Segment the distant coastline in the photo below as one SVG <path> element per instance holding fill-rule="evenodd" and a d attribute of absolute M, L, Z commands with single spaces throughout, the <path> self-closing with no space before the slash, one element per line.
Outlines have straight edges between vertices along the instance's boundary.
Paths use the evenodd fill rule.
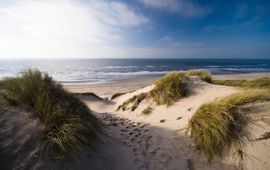
<path fill-rule="evenodd" d="M 2 60 L 0 63 L 0 80 L 9 77 L 13 77 L 17 75 L 25 69 L 30 68 L 34 69 L 36 68 L 51 75 L 54 79 L 68 86 L 79 85 L 83 86 L 88 85 L 102 84 L 111 83 L 137 78 L 160 77 L 172 71 L 184 71 L 192 69 L 200 69 L 209 70 L 214 75 L 246 74 L 247 73 L 270 73 L 270 59 L 79 59 L 57 60 L 27 60 Z"/>
<path fill-rule="evenodd" d="M 72 84 L 74 85 L 69 84 L 64 85 L 65 88 L 72 92 L 78 93 L 91 92 L 92 92 L 100 96 L 107 97 L 108 97 L 116 93 L 123 92 L 128 92 L 145 87 L 146 86 L 153 83 L 162 77 L 163 76 L 141 76 L 143 77 L 139 77 L 121 80 L 116 80 L 109 83 L 97 84 Z M 265 72 L 267 73 L 253 73 L 235 74 L 217 75 L 213 75 L 213 79 L 228 80 L 254 80 L 260 78 L 266 77 L 270 77 L 270 72 Z"/>

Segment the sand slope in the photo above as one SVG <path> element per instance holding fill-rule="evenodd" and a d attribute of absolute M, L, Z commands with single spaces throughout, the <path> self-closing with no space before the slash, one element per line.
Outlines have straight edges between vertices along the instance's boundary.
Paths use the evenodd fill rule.
<path fill-rule="evenodd" d="M 164 106 L 156 106 L 153 102 L 144 100 L 134 112 L 129 111 L 116 111 L 117 107 L 132 96 L 142 93 L 148 92 L 155 86 L 152 85 L 121 96 L 117 98 L 109 103 L 105 101 L 101 102 L 96 102 L 86 101 L 87 105 L 94 110 L 100 113 L 106 113 L 117 117 L 121 120 L 116 122 L 115 126 L 116 130 L 115 133 L 120 133 L 119 139 L 123 142 L 123 144 L 132 150 L 135 157 L 134 161 L 138 169 L 168 169 L 172 170 L 191 169 L 229 169 L 234 167 L 223 163 L 216 163 L 208 164 L 207 160 L 195 150 L 192 144 L 192 139 L 186 134 L 186 130 L 188 121 L 191 117 L 202 104 L 224 97 L 237 92 L 236 88 L 214 85 L 203 82 L 195 78 L 190 82 L 189 87 L 191 92 L 189 96 L 180 100 L 170 107 Z M 150 106 L 154 108 L 153 112 L 147 116 L 141 115 L 141 111 L 148 106 Z M 136 122 L 128 128 L 125 124 L 126 121 Z M 141 128 L 141 124 L 146 125 Z M 161 122 L 162 119 L 165 122 Z"/>
<path fill-rule="evenodd" d="M 32 169 L 36 169 L 40 167 L 41 163 L 39 160 L 39 153 L 40 136 L 37 134 L 40 134 L 43 128 L 38 120 L 34 120 L 29 117 L 29 113 L 23 111 L 18 109 L 11 108 L 9 109 L 0 111 L 1 116 L 0 119 L 0 159 L 0 169 Z"/>
<path fill-rule="evenodd" d="M 113 100 L 103 99 L 92 94 L 79 96 L 107 126 L 106 131 L 106 135 L 102 136 L 102 142 L 97 143 L 95 150 L 84 150 L 79 154 L 61 161 L 47 160 L 41 160 L 38 156 L 38 146 L 40 139 L 38 135 L 42 130 L 39 122 L 31 119 L 27 113 L 11 110 L 3 112 L 0 121 L 1 125 L 0 132 L 0 137 L 1 141 L 0 146 L 0 169 L 70 169 L 121 170 L 189 170 L 196 169 L 215 170 L 240 169 L 234 163 L 231 157 L 220 160 L 215 160 L 210 163 L 206 160 L 205 156 L 196 149 L 190 136 L 187 132 L 187 125 L 189 120 L 196 111 L 202 104 L 216 100 L 230 95 L 236 93 L 241 90 L 236 88 L 224 86 L 208 84 L 194 77 L 188 85 L 190 92 L 188 96 L 180 100 L 170 107 L 164 105 L 158 106 L 150 100 L 144 100 L 135 111 L 117 111 L 118 106 L 131 97 L 142 93 L 146 93 L 153 89 L 154 85 L 147 86 L 120 96 Z M 250 116 L 254 123 L 250 125 L 249 129 L 251 133 L 250 138 L 245 147 L 246 151 L 245 160 L 240 166 L 240 168 L 254 170 L 252 169 L 265 170 L 270 169 L 269 159 L 270 147 L 270 139 L 261 139 L 262 135 L 270 131 L 270 102 L 258 103 L 243 107 L 241 110 Z M 150 115 L 142 115 L 141 111 L 150 105 L 154 109 Z"/>

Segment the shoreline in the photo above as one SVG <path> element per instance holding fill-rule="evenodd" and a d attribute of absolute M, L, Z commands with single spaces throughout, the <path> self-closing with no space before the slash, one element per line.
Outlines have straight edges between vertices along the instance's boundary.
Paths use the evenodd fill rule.
<path fill-rule="evenodd" d="M 102 97 L 109 97 L 116 93 L 125 93 L 142 88 L 148 85 L 152 84 L 163 76 L 153 75 L 155 76 L 145 76 L 127 79 L 122 80 L 114 81 L 110 83 L 97 84 L 81 85 L 82 84 L 74 85 L 64 85 L 64 88 L 73 93 L 81 93 L 92 92 Z M 253 73 L 233 74 L 217 75 L 213 75 L 213 79 L 230 80 L 252 80 L 264 77 L 270 77 L 270 73 L 268 72 L 264 72 L 266 73 Z"/>
<path fill-rule="evenodd" d="M 148 85 L 153 83 L 162 77 L 163 76 L 142 76 L 144 77 L 140 77 L 127 79 L 116 81 L 109 83 L 100 84 L 84 85 L 76 85 L 64 86 L 64 88 L 73 93 L 81 93 L 92 92 L 102 97 L 109 97 L 116 93 L 125 93 L 133 91 L 144 87 Z"/>

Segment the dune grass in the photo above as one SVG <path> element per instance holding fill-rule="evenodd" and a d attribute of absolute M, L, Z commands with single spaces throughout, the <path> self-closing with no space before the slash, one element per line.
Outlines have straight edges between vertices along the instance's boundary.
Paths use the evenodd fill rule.
<path fill-rule="evenodd" d="M 239 87 L 250 88 L 260 88 L 269 89 L 270 87 L 270 78 L 268 77 L 263 77 L 265 78 L 261 78 L 254 80 L 213 80 L 213 84 L 223 85 Z"/>
<path fill-rule="evenodd" d="M 186 75 L 187 76 L 196 76 L 200 78 L 200 79 L 209 83 L 213 82 L 212 81 L 212 77 L 210 72 L 209 71 L 195 70 L 191 70 L 187 72 Z"/>
<path fill-rule="evenodd" d="M 53 156 L 54 157 L 62 157 L 66 155 L 77 151 L 85 147 L 92 147 L 94 140 L 98 139 L 98 134 L 102 132 L 102 124 L 91 112 L 85 104 L 83 103 L 72 94 L 63 89 L 63 87 L 46 74 L 44 74 L 37 70 L 26 70 L 21 76 L 8 79 L 3 82 L 3 88 L 1 95 L 8 104 L 15 107 L 25 108 L 32 113 L 34 118 L 38 118 L 45 126 L 44 132 L 41 135 L 43 141 L 42 152 Z"/>
<path fill-rule="evenodd" d="M 150 97 L 159 105 L 166 104 L 167 106 L 171 105 L 183 97 L 187 95 L 188 90 L 187 89 L 186 81 L 187 79 L 184 74 L 183 74 L 179 72 L 173 72 L 168 74 L 159 80 L 155 83 L 155 87 L 154 89 L 150 91 Z"/>
<path fill-rule="evenodd" d="M 153 108 L 149 107 L 147 107 L 147 108 L 143 110 L 141 114 L 144 115 L 148 115 L 152 112 Z"/>
<path fill-rule="evenodd" d="M 261 135 L 262 136 L 254 140 L 258 141 L 270 139 L 270 132 L 265 132 L 265 133 Z"/>
<path fill-rule="evenodd" d="M 244 143 L 245 139 L 248 135 L 245 130 L 248 124 L 248 117 L 240 111 L 239 107 L 250 103 L 266 101 L 270 101 L 270 95 L 269 91 L 251 90 L 253 91 L 246 91 L 235 94 L 218 101 L 202 105 L 196 112 L 193 116 L 189 122 L 189 129 L 191 130 L 191 134 L 198 148 L 203 151 L 209 160 L 213 159 L 216 156 L 221 156 L 226 153 L 230 151 L 235 151 L 238 153 L 243 153 L 242 147 Z"/>
<path fill-rule="evenodd" d="M 144 93 L 139 94 L 132 97 L 125 101 L 122 105 L 118 106 L 117 110 L 118 110 L 122 109 L 123 111 L 127 110 L 129 105 L 131 105 L 130 109 L 132 111 L 136 110 L 140 103 L 146 98 L 151 99 L 159 105 L 161 105 L 166 104 L 167 106 L 171 105 L 183 97 L 187 95 L 187 91 L 188 93 L 186 82 L 187 84 L 187 79 L 184 74 L 183 74 L 179 72 L 173 72 L 168 74 L 156 82 L 155 83 L 155 87 L 150 92 Z"/>
<path fill-rule="evenodd" d="M 126 93 L 116 93 L 111 96 L 111 100 L 115 99 L 116 98 L 125 94 Z"/>
<path fill-rule="evenodd" d="M 121 110 L 124 111 L 128 109 L 127 107 L 130 105 L 131 105 L 130 109 L 132 110 L 130 111 L 135 111 L 141 102 L 146 98 L 147 98 L 148 94 L 146 93 L 142 93 L 138 95 L 134 95 L 134 96 L 130 98 L 122 104 L 123 105 L 118 106 L 117 110 L 123 109 Z"/>
<path fill-rule="evenodd" d="M 3 82 L 5 81 L 1 80 L 0 83 L 0 91 L 3 87 L 4 82 L 3 84 Z"/>

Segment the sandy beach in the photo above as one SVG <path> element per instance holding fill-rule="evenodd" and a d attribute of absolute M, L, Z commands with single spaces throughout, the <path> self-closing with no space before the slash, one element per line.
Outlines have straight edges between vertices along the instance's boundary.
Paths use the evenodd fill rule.
<path fill-rule="evenodd" d="M 245 169 L 246 170 L 266 170 L 270 169 L 270 164 L 268 160 L 270 156 L 270 139 L 261 139 L 262 134 L 267 134 L 270 130 L 269 122 L 270 114 L 270 102 L 261 102 L 248 105 L 241 109 L 246 114 L 250 116 L 254 122 L 248 127 L 250 134 L 248 141 L 244 145 L 245 153 L 243 161 L 239 165 L 232 156 L 225 157 L 221 159 L 217 158 L 210 161 L 205 156 L 196 146 L 188 128 L 189 121 L 196 112 L 203 104 L 217 101 L 233 94 L 240 93 L 242 89 L 235 87 L 219 85 L 208 83 L 195 76 L 191 76 L 187 81 L 188 95 L 175 102 L 174 104 L 169 106 L 164 105 L 159 105 L 153 101 L 148 99 L 143 100 L 133 111 L 129 104 L 126 109 L 119 109 L 123 103 L 135 96 L 148 93 L 154 89 L 156 85 L 154 84 L 160 77 L 156 76 L 154 77 L 145 77 L 98 85 L 64 87 L 73 93 L 87 93 L 85 94 L 76 94 L 79 99 L 86 104 L 94 115 L 102 121 L 105 126 L 105 133 L 100 136 L 100 141 L 96 143 L 93 150 L 82 150 L 76 154 L 76 158 L 72 157 L 68 157 L 60 161 L 48 159 L 40 159 L 38 149 L 38 143 L 41 143 L 38 133 L 42 133 L 42 127 L 39 121 L 32 121 L 28 113 L 21 112 L 18 115 L 18 110 L 9 110 L 3 114 L 0 120 L 3 124 L 0 130 L 0 134 L 2 141 L 1 149 L 10 154 L 0 161 L 0 167 L 7 169 L 11 167 L 14 169 L 23 169 L 26 167 L 45 170 L 54 169 L 80 169 L 85 170 L 89 169 L 100 170 L 171 170 L 214 170 L 218 169 L 223 170 Z M 225 75 L 212 76 L 216 79 L 246 79 L 251 80 L 263 77 L 270 77 L 270 73 L 259 74 Z M 119 92 L 125 93 L 111 100 L 111 95 Z M 142 114 L 144 110 L 151 107 L 151 113 L 147 114 Z M 10 134 L 14 134 L 13 140 L 8 139 Z M 14 161 L 16 164 L 9 163 Z M 29 147 L 29 143 L 33 146 Z"/>
<path fill-rule="evenodd" d="M 102 97 L 109 97 L 114 94 L 117 93 L 124 93 L 133 91 L 149 85 L 158 80 L 158 79 L 163 76 L 144 76 L 146 77 L 128 79 L 126 80 L 121 80 L 104 84 L 88 85 L 77 85 L 65 86 L 66 89 L 68 89 L 68 91 L 75 93 L 79 93 L 92 92 Z"/>
<path fill-rule="evenodd" d="M 223 0 L 89 0 L 0 0 L 0 170 L 270 170 L 270 0 L 237 0 L 230 2 Z"/>
<path fill-rule="evenodd" d="M 125 80 L 120 80 L 118 81 L 105 84 L 87 85 L 79 85 L 65 86 L 66 89 L 71 92 L 75 93 L 79 93 L 92 92 L 100 96 L 105 97 L 109 97 L 114 94 L 117 93 L 124 93 L 139 89 L 151 84 L 158 80 L 158 79 L 162 77 L 163 76 L 145 76 L 145 77 L 129 79 Z M 270 77 L 270 73 L 250 73 L 248 74 L 239 74 L 219 75 L 213 75 L 214 80 L 215 79 L 226 80 L 253 80 L 259 78 L 266 77 Z"/>
<path fill-rule="evenodd" d="M 107 99 L 101 100 L 90 97 L 83 97 L 82 99 L 96 114 L 102 121 L 110 127 L 108 133 L 112 142 L 105 142 L 101 150 L 104 154 L 101 158 L 94 157 L 99 164 L 104 164 L 104 158 L 107 160 L 113 159 L 114 161 L 110 165 L 111 169 L 124 170 L 129 166 L 135 169 L 145 169 L 156 170 L 167 169 L 171 170 L 198 169 L 236 169 L 234 161 L 230 160 L 216 161 L 209 163 L 206 158 L 195 149 L 191 138 L 187 131 L 187 124 L 191 117 L 202 104 L 220 99 L 235 93 L 239 92 L 239 88 L 209 84 L 195 78 L 189 85 L 191 93 L 187 98 L 182 99 L 170 107 L 162 106 L 158 106 L 148 101 L 143 101 L 140 106 L 136 111 L 117 111 L 117 107 L 132 96 L 149 92 L 153 87 L 153 83 L 160 77 L 149 77 L 121 81 L 111 84 L 95 85 L 87 87 L 66 87 L 72 92 L 80 93 L 91 92 L 103 97 L 109 97 L 113 94 L 119 92 L 127 93 L 111 101 Z M 270 145 L 269 141 L 265 141 L 247 144 L 247 155 L 253 158 L 245 161 L 245 169 L 269 169 L 270 165 L 266 158 L 270 156 L 268 152 L 258 153 L 255 148 L 260 148 L 260 150 L 268 150 Z M 263 77 L 270 77 L 270 73 L 261 73 L 257 74 L 222 75 L 214 76 L 214 79 L 244 79 L 251 80 Z M 269 125 L 266 128 L 263 122 L 258 122 L 263 125 L 261 128 L 257 126 L 252 126 L 254 138 L 270 129 Z M 154 108 L 151 114 L 146 116 L 140 113 L 149 105 Z M 269 109 L 267 109 L 268 103 L 264 103 L 265 107 L 259 112 L 262 114 L 270 115 Z M 129 155 L 126 164 L 121 164 L 126 157 L 122 155 Z M 255 167 L 253 157 L 258 160 Z M 115 149 L 108 149 L 108 144 Z M 118 155 L 118 149 L 122 156 Z M 102 170 L 107 168 L 97 168 Z M 97 151 L 94 155 L 100 153 Z"/>

